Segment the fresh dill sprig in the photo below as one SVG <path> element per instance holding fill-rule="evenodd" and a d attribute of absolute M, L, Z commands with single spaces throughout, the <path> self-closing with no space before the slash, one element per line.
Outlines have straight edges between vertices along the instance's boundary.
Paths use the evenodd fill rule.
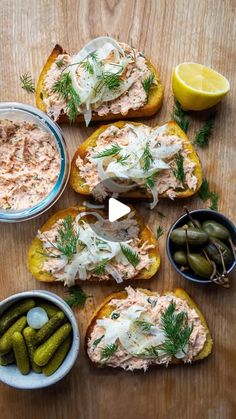
<path fill-rule="evenodd" d="M 145 179 L 145 186 L 146 188 L 150 188 L 150 189 L 154 187 L 155 185 L 155 178 L 156 174 L 153 174 L 151 175 Z"/>
<path fill-rule="evenodd" d="M 119 88 L 122 82 L 119 76 L 119 74 L 117 74 L 109 72 L 103 72 L 102 74 L 98 76 L 99 83 L 98 84 L 95 90 L 97 91 L 95 92 L 100 92 L 100 90 L 104 87 L 108 88 L 108 90 L 115 90 Z"/>
<path fill-rule="evenodd" d="M 213 210 L 218 211 L 218 203 L 219 197 L 217 192 L 211 192 L 209 188 L 209 184 L 207 180 L 208 179 L 203 179 L 202 185 L 198 193 L 202 201 L 205 202 L 210 199 L 211 200 L 211 204 L 209 208 Z"/>
<path fill-rule="evenodd" d="M 171 116 L 174 121 L 178 124 L 185 133 L 187 133 L 189 126 L 190 122 L 186 117 L 186 112 L 182 109 L 180 103 L 176 100 L 178 99 L 174 99 L 174 105 L 173 110 Z"/>
<path fill-rule="evenodd" d="M 158 350 L 158 346 L 151 345 L 150 347 L 145 348 L 145 353 L 151 357 L 152 358 L 157 358 L 159 355 Z"/>
<path fill-rule="evenodd" d="M 91 298 L 91 296 L 85 294 L 85 293 L 79 285 L 76 285 L 69 288 L 68 287 L 67 294 L 70 295 L 66 298 L 65 299 L 66 303 L 71 307 L 78 307 L 82 308 L 84 305 L 87 299 L 87 298 Z"/>
<path fill-rule="evenodd" d="M 211 136 L 213 129 L 214 124 L 212 119 L 206 120 L 203 126 L 197 133 L 193 142 L 194 144 L 202 148 L 206 147 L 208 145 L 209 141 L 209 137 Z"/>
<path fill-rule="evenodd" d="M 184 351 L 186 346 L 189 342 L 189 339 L 193 329 L 193 326 L 189 326 L 187 313 L 183 311 L 176 314 L 175 313 L 176 304 L 172 301 L 167 308 L 163 313 L 161 317 L 162 321 L 162 328 L 164 332 L 166 339 L 163 344 L 161 344 L 159 348 L 167 354 L 174 356 L 180 351 Z"/>
<path fill-rule="evenodd" d="M 160 225 L 157 229 L 156 234 L 157 239 L 159 239 L 164 233 L 164 228 L 161 226 Z"/>
<path fill-rule="evenodd" d="M 60 70 L 65 64 L 64 65 L 64 60 L 62 59 L 58 59 L 60 60 L 55 61 L 55 63 Z"/>
<path fill-rule="evenodd" d="M 127 164 L 127 161 L 130 156 L 131 155 L 128 154 L 121 156 L 117 158 L 117 163 L 118 163 L 124 166 Z"/>
<path fill-rule="evenodd" d="M 135 267 L 139 264 L 140 260 L 138 253 L 131 248 L 125 245 L 121 244 L 120 245 L 122 252 L 128 261 Z"/>
<path fill-rule="evenodd" d="M 118 144 L 114 144 L 109 148 L 105 148 L 105 149 L 94 156 L 92 157 L 95 158 L 101 158 L 109 156 L 114 156 L 118 154 L 121 150 L 121 148 Z"/>
<path fill-rule="evenodd" d="M 94 340 L 93 345 L 95 347 L 100 343 L 104 336 L 103 334 L 101 337 Z"/>
<path fill-rule="evenodd" d="M 206 178 L 204 179 L 203 179 L 201 187 L 198 193 L 200 197 L 203 202 L 207 201 L 211 197 L 211 193 L 209 189 L 209 184 Z"/>
<path fill-rule="evenodd" d="M 93 66 L 88 59 L 86 60 L 81 62 L 80 65 L 83 69 L 91 75 L 95 74 L 94 73 L 94 69 Z"/>
<path fill-rule="evenodd" d="M 153 156 L 152 156 L 150 148 L 148 144 L 146 144 L 142 155 L 140 159 L 141 163 L 142 166 L 144 171 L 148 171 L 150 168 L 151 164 L 153 161 Z"/>
<path fill-rule="evenodd" d="M 106 360 L 110 358 L 116 351 L 118 347 L 119 346 L 115 343 L 112 344 L 108 345 L 107 345 L 102 349 L 101 354 L 101 360 Z"/>
<path fill-rule="evenodd" d="M 73 122 L 76 118 L 78 114 L 78 106 L 81 104 L 80 99 L 78 94 L 74 88 L 72 82 L 71 76 L 70 74 L 66 72 L 67 73 L 62 73 L 60 77 L 55 83 L 52 88 L 53 92 L 58 94 L 60 97 L 66 101 L 66 112 L 68 115 L 70 121 Z"/>
<path fill-rule="evenodd" d="M 93 274 L 97 275 L 101 275 L 105 273 L 105 268 L 107 264 L 109 259 L 107 258 L 106 258 L 102 260 L 99 265 L 96 266 L 92 271 Z"/>
<path fill-rule="evenodd" d="M 149 97 L 150 91 L 152 86 L 155 79 L 155 77 L 153 73 L 151 73 L 151 75 L 143 80 L 142 83 L 142 85 L 147 95 L 147 99 Z"/>
<path fill-rule="evenodd" d="M 166 217 L 165 214 L 160 211 L 157 211 L 158 216 L 161 218 L 165 218 Z"/>
<path fill-rule="evenodd" d="M 211 204 L 209 208 L 212 210 L 218 211 L 218 203 L 219 197 L 217 193 L 216 192 L 212 192 L 214 193 L 211 193 Z"/>
<path fill-rule="evenodd" d="M 182 153 L 179 152 L 176 161 L 176 166 L 177 166 L 175 170 L 174 169 L 174 174 L 177 180 L 184 182 L 185 178 L 184 165 L 184 158 L 182 154 Z"/>
<path fill-rule="evenodd" d="M 154 326 L 153 323 L 147 321 L 137 320 L 136 319 L 135 324 L 144 332 L 150 332 L 151 328 Z"/>
<path fill-rule="evenodd" d="M 58 234 L 56 245 L 56 248 L 68 258 L 68 261 L 71 261 L 72 257 L 76 253 L 77 247 L 78 238 L 77 235 L 74 230 L 72 217 L 69 214 L 62 222 L 62 226 L 58 228 L 57 232 Z"/>
<path fill-rule="evenodd" d="M 29 72 L 27 72 L 20 76 L 21 85 L 22 89 L 26 90 L 29 93 L 33 93 L 35 92 L 35 88 L 34 83 L 32 77 Z"/>

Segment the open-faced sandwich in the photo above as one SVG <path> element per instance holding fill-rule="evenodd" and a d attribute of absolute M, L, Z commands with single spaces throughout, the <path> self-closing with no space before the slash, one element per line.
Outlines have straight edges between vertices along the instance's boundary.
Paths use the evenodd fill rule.
<path fill-rule="evenodd" d="M 87 330 L 85 342 L 86 350 L 91 361 L 97 366 L 102 367 L 107 366 L 115 368 L 119 367 L 130 371 L 143 369 L 145 372 L 151 365 L 164 365 L 184 363 L 190 363 L 207 357 L 212 352 L 212 339 L 206 321 L 194 302 L 183 289 L 176 289 L 172 292 L 167 292 L 162 295 L 143 289 L 134 289 L 128 286 L 125 291 L 115 293 L 108 297 L 96 311 L 93 316 Z"/>
<path fill-rule="evenodd" d="M 89 195 L 93 194 L 96 199 L 101 200 L 108 194 L 105 181 L 110 178 L 117 178 L 124 186 L 124 191 L 120 195 L 132 198 L 153 198 L 152 208 L 158 203 L 158 197 L 183 198 L 191 196 L 200 188 L 202 181 L 202 173 L 200 161 L 191 143 L 185 134 L 175 122 L 169 122 L 162 126 L 153 128 L 141 123 L 119 121 L 99 128 L 86 140 L 80 145 L 73 158 L 70 183 L 74 190 L 80 194 Z"/>
<path fill-rule="evenodd" d="M 36 89 L 36 101 L 38 108 L 44 111 L 53 119 L 58 122 L 71 121 L 85 121 L 87 126 L 91 120 L 104 120 L 119 119 L 123 117 L 144 117 L 153 115 L 161 106 L 163 98 L 163 88 L 158 73 L 150 61 L 143 54 L 127 44 L 118 42 L 107 36 L 102 36 L 91 41 L 75 55 L 68 55 L 61 46 L 56 45 L 41 72 Z"/>
<path fill-rule="evenodd" d="M 144 223 L 143 218 L 133 210 L 126 217 L 112 223 L 107 220 L 103 211 L 97 210 L 89 210 L 84 207 L 73 207 L 60 211 L 53 215 L 40 230 L 37 236 L 33 241 L 29 250 L 28 265 L 31 272 L 38 280 L 47 282 L 56 281 L 61 281 L 68 286 L 74 285 L 76 279 L 84 280 L 105 281 L 113 279 L 118 283 L 128 279 L 149 279 L 156 273 L 160 265 L 160 258 L 157 240 L 149 229 Z M 117 230 L 123 240 L 117 241 Z M 115 241 L 110 241 L 114 232 Z M 103 231 L 103 237 L 99 236 L 99 231 Z M 111 238 L 106 240 L 106 236 Z"/>

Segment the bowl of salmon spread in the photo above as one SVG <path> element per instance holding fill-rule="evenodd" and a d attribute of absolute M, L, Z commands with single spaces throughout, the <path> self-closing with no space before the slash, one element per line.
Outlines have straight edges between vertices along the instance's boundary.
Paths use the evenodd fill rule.
<path fill-rule="evenodd" d="M 59 126 L 50 119 L 46 114 L 31 106 L 23 104 L 6 102 L 0 104 L 0 222 L 16 222 L 27 220 L 36 217 L 45 211 L 55 203 L 62 193 L 67 183 L 69 175 L 69 158 L 64 138 Z"/>

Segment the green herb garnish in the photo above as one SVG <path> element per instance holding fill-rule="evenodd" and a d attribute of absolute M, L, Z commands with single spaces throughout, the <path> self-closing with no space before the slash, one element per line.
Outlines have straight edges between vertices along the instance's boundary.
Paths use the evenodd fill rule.
<path fill-rule="evenodd" d="M 64 66 L 64 62 L 63 59 L 58 59 L 60 60 L 55 61 L 55 63 L 59 69 L 63 67 Z"/>
<path fill-rule="evenodd" d="M 91 75 L 95 74 L 94 73 L 94 69 L 93 66 L 88 59 L 86 60 L 81 62 L 80 65 L 83 69 Z"/>
<path fill-rule="evenodd" d="M 155 358 L 159 356 L 158 351 L 158 347 L 153 345 L 152 346 L 145 348 L 145 350 L 146 354 L 153 358 L 153 357 Z"/>
<path fill-rule="evenodd" d="M 101 360 L 106 360 L 112 356 L 116 351 L 118 347 L 118 345 L 114 343 L 113 344 L 107 345 L 102 349 L 101 356 Z"/>
<path fill-rule="evenodd" d="M 209 208 L 213 210 L 218 211 L 218 203 L 219 197 L 217 193 L 215 192 L 211 192 L 209 188 L 209 184 L 207 180 L 208 179 L 203 179 L 202 185 L 198 193 L 202 201 L 204 202 L 210 199 L 211 201 L 211 205 Z"/>
<path fill-rule="evenodd" d="M 142 166 L 144 170 L 144 171 L 148 171 L 150 168 L 151 164 L 153 161 L 153 156 L 152 156 L 150 148 L 148 144 L 146 144 L 145 148 L 142 155 L 140 159 L 141 161 Z"/>
<path fill-rule="evenodd" d="M 146 178 L 145 181 L 145 185 L 146 189 L 147 187 L 151 189 L 152 188 L 155 186 L 155 178 L 157 174 L 158 173 L 153 173 L 153 174 Z"/>
<path fill-rule="evenodd" d="M 213 129 L 213 124 L 214 126 L 212 119 L 208 119 L 204 124 L 202 128 L 198 131 L 196 135 L 193 143 L 198 146 L 202 148 L 206 147 L 207 146 L 209 141 L 209 137 L 211 136 Z"/>
<path fill-rule="evenodd" d="M 94 156 L 92 157 L 95 158 L 101 158 L 109 156 L 114 156 L 118 154 L 121 150 L 121 148 L 118 144 L 114 144 L 109 148 L 107 148 L 100 152 Z"/>
<path fill-rule="evenodd" d="M 147 300 L 148 302 L 151 306 L 153 308 L 156 306 L 157 302 L 157 300 L 153 300 L 149 297 Z"/>
<path fill-rule="evenodd" d="M 109 72 L 103 72 L 102 74 L 98 76 L 99 83 L 98 84 L 96 87 L 96 92 L 100 92 L 103 87 L 109 88 L 107 89 L 109 90 L 115 90 L 119 88 L 121 84 L 122 80 L 120 78 L 118 74 L 116 74 Z"/>
<path fill-rule="evenodd" d="M 160 211 L 157 211 L 157 215 L 158 214 L 160 218 L 165 218 L 166 217 L 165 214 Z"/>
<path fill-rule="evenodd" d="M 127 161 L 130 156 L 131 155 L 128 154 L 121 156 L 117 158 L 117 163 L 118 163 L 124 166 L 127 164 Z"/>
<path fill-rule="evenodd" d="M 155 77 L 153 73 L 151 73 L 151 75 L 143 80 L 142 83 L 142 85 L 147 95 L 147 99 L 149 97 L 150 91 L 155 79 Z"/>
<path fill-rule="evenodd" d="M 115 320 L 119 318 L 120 316 L 120 314 L 115 312 L 113 314 L 112 312 L 111 319 Z"/>
<path fill-rule="evenodd" d="M 95 347 L 100 343 L 104 336 L 103 334 L 101 337 L 94 340 L 93 345 Z"/>
<path fill-rule="evenodd" d="M 76 252 L 77 248 L 78 237 L 74 230 L 72 217 L 69 214 L 62 222 L 62 226 L 58 228 L 57 232 L 58 234 L 57 241 L 55 247 L 68 258 L 68 261 L 72 261 L 71 260 L 73 256 Z"/>
<path fill-rule="evenodd" d="M 151 323 L 147 321 L 137 320 L 136 319 L 135 324 L 144 332 L 150 332 L 151 329 L 154 325 Z"/>
<path fill-rule="evenodd" d="M 174 356 L 180 351 L 184 351 L 187 344 L 188 344 L 191 333 L 192 333 L 193 327 L 188 325 L 188 317 L 186 312 L 182 312 L 175 314 L 176 304 L 172 301 L 168 307 L 163 313 L 161 319 L 162 317 L 162 328 L 165 334 L 166 340 L 159 348 L 167 354 L 173 356 Z"/>
<path fill-rule="evenodd" d="M 212 192 L 214 193 L 211 193 L 211 206 L 209 208 L 212 210 L 218 211 L 218 203 L 219 197 L 217 193 L 216 192 Z"/>
<path fill-rule="evenodd" d="M 156 235 L 157 239 L 158 239 L 164 234 L 164 230 L 162 226 L 160 226 L 157 228 Z"/>
<path fill-rule="evenodd" d="M 29 72 L 27 72 L 20 76 L 21 85 L 22 89 L 26 90 L 29 93 L 33 93 L 35 92 L 35 88 L 34 83 L 32 77 Z"/>
<path fill-rule="evenodd" d="M 207 180 L 208 179 L 203 179 L 203 181 L 200 189 L 198 193 L 200 197 L 203 202 L 207 201 L 211 197 L 211 193 L 209 189 L 209 184 Z"/>
<path fill-rule="evenodd" d="M 140 260 L 140 258 L 137 252 L 136 252 L 131 248 L 125 245 L 121 244 L 120 245 L 122 252 L 128 261 L 135 267 L 139 264 Z"/>
<path fill-rule="evenodd" d="M 176 161 L 176 169 L 174 170 L 174 174 L 177 180 L 184 182 L 185 178 L 184 165 L 183 166 L 184 161 L 184 157 L 183 157 L 182 153 L 179 152 Z"/>
<path fill-rule="evenodd" d="M 66 303 L 71 307 L 78 307 L 82 308 L 84 305 L 88 297 L 89 299 L 91 296 L 86 295 L 82 289 L 79 285 L 77 285 L 69 288 L 68 287 L 67 293 L 69 296 L 69 297 L 65 299 Z"/>
<path fill-rule="evenodd" d="M 99 265 L 98 265 L 92 270 L 93 274 L 97 275 L 101 275 L 105 273 L 105 268 L 107 264 L 109 259 L 108 258 L 104 258 L 106 259 L 103 259 Z"/>
<path fill-rule="evenodd" d="M 186 112 L 182 109 L 180 103 L 176 100 L 178 99 L 174 99 L 174 105 L 173 110 L 171 116 L 174 121 L 178 124 L 185 133 L 187 133 L 189 126 L 190 122 L 186 117 Z"/>
<path fill-rule="evenodd" d="M 81 102 L 78 94 L 74 88 L 73 86 L 71 77 L 69 73 L 62 73 L 60 77 L 54 85 L 53 84 L 52 90 L 53 92 L 58 94 L 62 99 L 66 101 L 66 109 L 65 109 L 71 122 L 73 122 L 76 118 L 78 114 L 78 106 L 79 106 Z"/>

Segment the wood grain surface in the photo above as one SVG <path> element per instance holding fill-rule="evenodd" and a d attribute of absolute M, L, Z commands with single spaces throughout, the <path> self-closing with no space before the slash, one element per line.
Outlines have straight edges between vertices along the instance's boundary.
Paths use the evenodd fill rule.
<path fill-rule="evenodd" d="M 69 52 L 75 52 L 93 37 L 108 34 L 119 40 L 131 43 L 150 57 L 159 70 L 165 89 L 165 99 L 162 109 L 154 118 L 143 121 L 153 126 L 169 120 L 173 102 L 171 86 L 171 76 L 174 66 L 183 61 L 195 61 L 211 66 L 226 76 L 231 84 L 231 92 L 218 107 L 214 132 L 209 148 L 199 152 L 205 174 L 213 191 L 217 191 L 219 195 L 219 210 L 231 218 L 235 218 L 235 135 L 236 131 L 235 112 L 235 49 L 236 29 L 235 22 L 236 2 L 223 0 L 145 0 L 87 0 L 82 1 L 30 0 L 0 0 L 0 48 L 1 54 L 0 95 L 1 101 L 16 101 L 33 104 L 35 99 L 20 88 L 19 75 L 28 70 L 36 80 L 45 61 L 55 43 L 59 43 Z M 85 285 L 84 290 L 94 297 L 86 303 L 85 309 L 75 311 L 81 333 L 81 350 L 74 368 L 64 380 L 50 388 L 34 391 L 20 391 L 0 384 L 0 416 L 5 419 L 119 419 L 125 417 L 129 419 L 180 419 L 232 419 L 236 417 L 235 381 L 236 359 L 235 343 L 236 325 L 236 285 L 232 277 L 232 288 L 228 290 L 212 287 L 195 285 L 184 280 L 173 271 L 165 253 L 165 239 L 168 228 L 183 211 L 183 205 L 187 203 L 190 209 L 206 207 L 197 197 L 183 201 L 161 201 L 157 209 L 151 213 L 143 208 L 141 210 L 150 226 L 155 230 L 161 223 L 165 229 L 165 234 L 160 240 L 162 263 L 158 275 L 147 284 L 140 281 L 139 285 L 160 291 L 172 289 L 177 286 L 183 287 L 196 301 L 207 318 L 214 340 L 214 351 L 208 359 L 196 365 L 153 369 L 146 373 L 128 373 L 112 370 L 96 370 L 90 365 L 83 348 L 83 340 L 86 326 L 93 310 L 108 295 L 118 288 L 114 285 Z M 26 264 L 27 249 L 37 230 L 55 210 L 81 202 L 81 198 L 68 187 L 58 203 L 48 212 L 35 220 L 18 224 L 0 226 L 1 249 L 0 278 L 0 293 L 1 299 L 19 291 L 35 289 L 47 289 L 64 296 L 63 284 L 51 285 L 37 282 L 28 272 Z M 94 129 L 95 125 L 87 129 L 83 126 L 62 126 L 71 157 L 78 146 Z M 199 125 L 203 116 L 193 115 L 190 137 Z M 167 216 L 162 221 L 156 211 L 161 211 Z"/>

